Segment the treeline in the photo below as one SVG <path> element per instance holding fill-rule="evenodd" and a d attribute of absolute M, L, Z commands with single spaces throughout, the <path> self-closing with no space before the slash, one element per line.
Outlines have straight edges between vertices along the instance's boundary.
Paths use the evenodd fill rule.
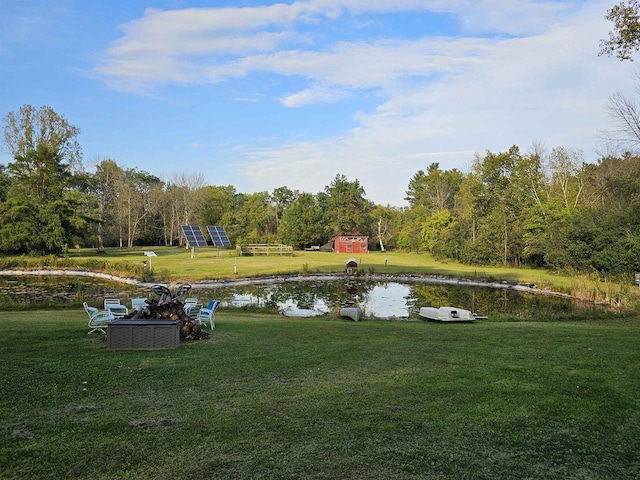
<path fill-rule="evenodd" d="M 524 155 L 515 145 L 506 152 L 476 155 L 470 172 L 443 170 L 435 163 L 416 173 L 407 184 L 407 209 L 377 205 L 368 200 L 362 184 L 338 174 L 322 192 L 313 194 L 280 187 L 271 192 L 240 193 L 232 186 L 208 186 L 203 176 L 182 174 L 165 181 L 149 172 L 122 167 L 110 158 L 97 161 L 93 172 L 84 171 L 76 138 L 79 130 L 46 106 L 37 110 L 27 105 L 5 117 L 4 141 L 15 160 L 0 166 L 0 251 L 6 253 L 64 253 L 68 248 L 147 245 L 182 245 L 181 224 L 224 225 L 233 243 L 284 243 L 300 248 L 324 243 L 337 234 L 370 235 L 370 249 L 398 249 L 430 252 L 440 259 L 453 259 L 472 264 L 524 265 L 554 269 L 623 273 L 640 271 L 640 158 L 630 155 L 601 158 L 597 164 L 586 164 L 579 153 L 561 147 L 545 153 L 542 149 Z"/>
<path fill-rule="evenodd" d="M 470 173 L 463 174 L 454 170 L 442 171 L 433 163 L 426 172 L 419 172 L 410 180 L 407 199 L 411 202 L 398 241 L 399 246 L 429 250 L 439 258 L 454 258 L 466 263 L 481 264 L 523 265 L 556 269 L 571 269 L 609 273 L 640 271 L 640 158 L 626 154 L 622 158 L 604 157 L 596 165 L 583 163 L 581 153 L 558 147 L 548 154 L 538 151 L 524 155 L 515 145 L 506 152 L 477 155 Z"/>

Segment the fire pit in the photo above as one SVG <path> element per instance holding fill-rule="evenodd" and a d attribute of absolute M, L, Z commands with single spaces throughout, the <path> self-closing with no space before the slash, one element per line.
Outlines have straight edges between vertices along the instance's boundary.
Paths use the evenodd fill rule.
<path fill-rule="evenodd" d="M 156 285 L 151 288 L 152 292 L 157 295 L 158 299 L 147 299 L 145 305 L 130 313 L 127 317 L 113 322 L 108 326 L 107 337 L 108 348 L 121 349 L 152 349 L 175 348 L 183 341 L 199 340 L 209 338 L 210 334 L 202 330 L 202 326 L 190 318 L 185 311 L 182 299 L 191 288 L 187 283 L 180 286 L 174 295 L 166 286 Z"/>
<path fill-rule="evenodd" d="M 169 349 L 178 347 L 180 345 L 179 320 L 160 320 L 154 319 L 144 320 L 123 319 L 112 322 L 108 327 L 107 336 L 107 347 L 113 349 Z"/>

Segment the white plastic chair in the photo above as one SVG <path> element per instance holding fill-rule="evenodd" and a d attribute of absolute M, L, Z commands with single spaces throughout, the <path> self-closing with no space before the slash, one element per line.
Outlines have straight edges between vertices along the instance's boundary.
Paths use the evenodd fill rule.
<path fill-rule="evenodd" d="M 107 328 L 108 324 L 115 320 L 115 317 L 111 311 L 105 310 L 100 311 L 98 308 L 88 306 L 88 305 L 85 301 L 83 304 L 85 310 L 89 316 L 89 320 L 88 324 L 91 330 L 87 333 L 90 334 L 96 331 L 100 331 L 104 334 L 106 333 L 105 329 Z"/>
<path fill-rule="evenodd" d="M 184 299 L 183 304 L 185 312 L 189 309 L 194 305 L 198 303 L 198 299 L 194 297 L 188 297 Z"/>
<path fill-rule="evenodd" d="M 146 298 L 143 298 L 139 297 L 137 298 L 133 298 L 131 299 L 132 307 L 132 311 L 140 310 L 142 308 L 146 308 L 148 304 L 147 303 Z"/>
<path fill-rule="evenodd" d="M 105 310 L 109 311 L 117 318 L 121 318 L 125 316 L 129 313 L 128 308 L 124 305 L 121 304 L 120 299 L 114 298 L 104 298 L 104 304 Z"/>
<path fill-rule="evenodd" d="M 215 328 L 214 318 L 214 314 L 212 310 L 205 308 L 201 308 L 198 313 L 196 319 L 195 317 L 195 322 L 201 325 L 206 325 L 207 321 L 209 322 L 211 329 Z"/>
<path fill-rule="evenodd" d="M 205 325 L 208 320 L 212 331 L 215 327 L 215 312 L 218 308 L 221 301 L 213 300 L 207 304 L 207 307 L 200 309 L 197 316 L 195 320 L 199 325 Z"/>
<path fill-rule="evenodd" d="M 186 305 L 185 306 L 185 312 L 189 317 L 192 320 L 196 320 L 199 312 L 203 305 L 199 303 L 191 303 Z"/>

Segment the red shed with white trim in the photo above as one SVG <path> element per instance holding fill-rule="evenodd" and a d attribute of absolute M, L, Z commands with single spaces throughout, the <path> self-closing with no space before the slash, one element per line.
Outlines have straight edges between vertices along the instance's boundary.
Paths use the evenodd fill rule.
<path fill-rule="evenodd" d="M 339 235 L 334 238 L 334 251 L 337 253 L 346 253 L 350 254 L 363 253 L 368 253 L 368 236 L 356 235 Z"/>

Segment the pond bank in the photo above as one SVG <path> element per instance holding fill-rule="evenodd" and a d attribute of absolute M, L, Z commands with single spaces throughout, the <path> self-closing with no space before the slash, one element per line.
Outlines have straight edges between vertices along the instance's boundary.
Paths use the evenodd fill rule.
<path fill-rule="evenodd" d="M 425 283 L 437 285 L 444 285 L 478 287 L 509 290 L 527 293 L 552 296 L 561 298 L 572 299 L 571 295 L 544 289 L 539 289 L 533 284 L 522 284 L 506 282 L 494 282 L 473 280 L 435 275 L 410 275 L 406 274 L 396 275 L 366 274 L 354 278 L 365 280 L 374 281 L 408 283 Z M 293 282 L 318 281 L 330 281 L 345 280 L 352 278 L 344 274 L 309 274 L 307 275 L 279 275 L 250 278 L 214 280 L 199 282 L 189 282 L 195 288 L 214 288 L 255 285 Z M 80 270 L 46 269 L 42 270 L 0 270 L 0 276 L 68 276 L 93 278 L 127 284 L 134 286 L 149 288 L 154 285 L 163 284 L 172 289 L 177 287 L 181 283 L 143 282 L 133 278 L 126 278 L 110 274 Z"/>

